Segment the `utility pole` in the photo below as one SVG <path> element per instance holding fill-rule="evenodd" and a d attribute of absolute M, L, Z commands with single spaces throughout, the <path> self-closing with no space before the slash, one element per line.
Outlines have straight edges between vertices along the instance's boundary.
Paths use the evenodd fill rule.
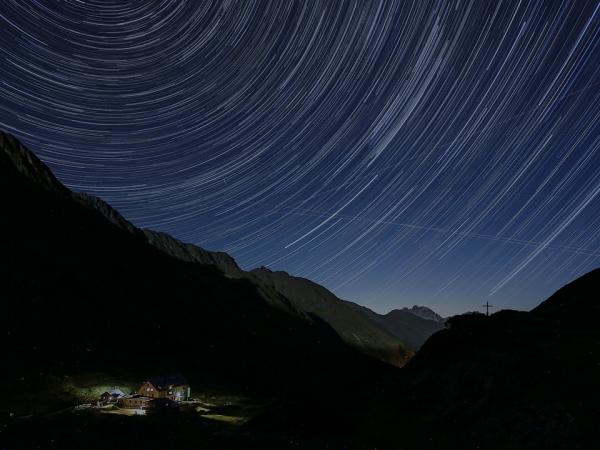
<path fill-rule="evenodd" d="M 495 306 L 488 303 L 490 302 L 486 301 L 486 303 L 482 305 L 482 306 L 486 308 L 486 316 L 489 316 L 489 309 L 494 307 Z"/>

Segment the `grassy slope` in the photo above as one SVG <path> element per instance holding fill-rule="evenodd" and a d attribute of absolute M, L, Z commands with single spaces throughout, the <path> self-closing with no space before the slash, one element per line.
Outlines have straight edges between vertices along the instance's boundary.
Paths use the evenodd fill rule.
<path fill-rule="evenodd" d="M 250 279 L 256 279 L 266 286 L 271 286 L 277 291 L 284 295 L 296 309 L 321 318 L 334 328 L 339 335 L 347 342 L 365 352 L 394 365 L 401 366 L 412 356 L 412 352 L 399 340 L 368 317 L 345 302 L 323 287 L 307 279 L 291 276 L 284 272 L 274 272 L 264 268 L 249 271 Z"/>

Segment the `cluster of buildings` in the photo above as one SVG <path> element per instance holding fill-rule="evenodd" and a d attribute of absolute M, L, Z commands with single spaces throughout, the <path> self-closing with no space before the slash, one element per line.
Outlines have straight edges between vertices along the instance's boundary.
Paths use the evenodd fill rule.
<path fill-rule="evenodd" d="M 103 405 L 116 404 L 119 408 L 135 410 L 143 414 L 146 410 L 157 409 L 167 410 L 178 408 L 178 402 L 190 400 L 190 386 L 183 376 L 179 375 L 171 375 L 167 376 L 154 378 L 144 381 L 141 385 L 135 392 L 128 395 L 116 388 L 110 391 L 104 392 L 99 399 L 99 404 Z"/>

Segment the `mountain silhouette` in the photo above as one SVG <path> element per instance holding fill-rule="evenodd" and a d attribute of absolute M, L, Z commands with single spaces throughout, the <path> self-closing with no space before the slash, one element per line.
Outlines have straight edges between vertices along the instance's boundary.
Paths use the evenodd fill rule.
<path fill-rule="evenodd" d="M 255 426 L 264 432 L 284 429 L 290 432 L 302 424 L 305 432 L 314 439 L 324 439 L 328 429 L 318 426 L 330 417 L 343 416 L 355 442 L 369 443 L 355 448 L 408 449 L 426 449 L 557 450 L 595 448 L 597 423 L 600 419 L 600 390 L 596 388 L 600 373 L 600 328 L 597 323 L 600 310 L 600 268 L 568 284 L 530 312 L 503 310 L 489 316 L 479 313 L 469 313 L 448 318 L 446 327 L 431 336 L 404 368 L 385 374 L 372 386 L 353 391 L 350 397 L 338 397 L 335 406 L 327 405 L 316 411 L 305 399 L 294 399 L 257 420 Z"/>
<path fill-rule="evenodd" d="M 43 163 L 10 135 L 0 133 L 0 246 L 3 255 L 0 279 L 3 370 L 0 376 L 0 399 L 16 391 L 25 397 L 28 386 L 52 374 L 105 372 L 137 374 L 184 372 L 192 383 L 240 390 L 273 399 L 268 407 L 238 431 L 227 427 L 210 436 L 209 448 L 322 448 L 548 450 L 594 448 L 600 416 L 600 326 L 600 268 L 565 286 L 530 312 L 504 310 L 488 316 L 474 312 L 442 320 L 419 307 L 390 312 L 389 317 L 407 316 L 440 326 L 401 369 L 384 363 L 364 353 L 389 361 L 393 351 L 401 365 L 411 352 L 371 317 L 310 281 L 262 268 L 244 273 L 229 255 L 185 244 L 165 234 L 136 228 L 102 200 L 67 190 Z M 9 420 L 10 404 L 0 401 L 0 437 L 7 448 L 108 448 L 118 435 L 126 447 L 163 448 L 206 429 L 200 423 L 188 422 L 101 421 L 70 415 L 39 421 Z M 358 330 L 360 338 L 352 337 L 348 330 Z"/>
<path fill-rule="evenodd" d="M 281 294 L 244 278 L 231 278 L 215 267 L 237 266 L 227 254 L 208 252 L 182 244 L 163 234 L 137 229 L 101 199 L 71 192 L 59 182 L 45 165 L 12 136 L 0 133 L 0 246 L 3 256 L 1 283 L 3 306 L 0 323 L 4 336 L 0 343 L 8 379 L 20 379 L 30 373 L 97 370 L 99 365 L 141 371 L 151 368 L 152 372 L 183 368 L 199 377 L 252 389 L 275 390 L 302 380 L 302 384 L 325 383 L 329 376 L 335 379 L 342 372 L 379 365 L 349 347 L 328 324 L 314 315 L 308 320 L 274 305 L 285 305 L 289 302 Z"/>
<path fill-rule="evenodd" d="M 410 308 L 395 309 L 385 314 L 379 314 L 366 307 L 350 302 L 346 302 L 353 308 L 361 312 L 411 348 L 416 349 L 420 348 L 429 337 L 445 327 L 445 319 L 430 309 L 426 307 L 416 305 Z"/>
<path fill-rule="evenodd" d="M 504 310 L 487 317 L 482 314 L 467 314 L 450 318 L 447 328 L 432 336 L 406 368 L 398 398 L 410 399 L 397 413 L 396 418 L 420 421 L 427 426 L 436 426 L 436 436 L 434 443 L 427 447 L 422 437 L 417 439 L 422 448 L 439 448 L 447 444 L 471 449 L 474 443 L 488 449 L 588 449 L 600 416 L 600 391 L 595 386 L 600 376 L 600 328 L 597 323 L 600 310 L 600 270 L 594 270 L 562 288 L 530 312 Z"/>
<path fill-rule="evenodd" d="M 6 171 L 15 171 L 22 175 L 21 183 L 28 181 L 36 186 L 62 195 L 62 200 L 70 199 L 74 210 L 78 205 L 98 213 L 119 229 L 128 233 L 138 242 L 144 242 L 183 262 L 215 266 L 228 278 L 245 279 L 249 280 L 264 301 L 288 313 L 299 317 L 306 321 L 325 321 L 347 342 L 362 351 L 392 364 L 403 365 L 411 354 L 403 343 L 365 316 L 350 310 L 345 303 L 324 288 L 313 283 L 285 275 L 288 281 L 293 280 L 296 287 L 308 283 L 319 288 L 303 289 L 301 295 L 294 294 L 294 290 L 286 289 L 284 294 L 277 288 L 289 283 L 273 283 L 265 278 L 260 270 L 249 272 L 242 271 L 233 258 L 224 252 L 212 252 L 191 244 L 185 244 L 167 234 L 146 229 L 141 231 L 103 200 L 85 193 L 73 193 L 61 184 L 47 167 L 31 152 L 13 137 L 7 134 L 1 134 L 0 139 Z M 69 224 L 65 223 L 65 228 L 71 227 L 80 220 L 74 216 Z M 9 177 L 5 177 L 5 182 L 9 183 Z M 343 317 L 343 321 L 336 318 Z"/>
<path fill-rule="evenodd" d="M 262 267 L 249 272 L 252 280 L 256 280 L 262 285 L 270 286 L 286 298 L 292 307 L 304 314 L 318 317 L 330 325 L 343 339 L 354 347 L 393 365 L 402 366 L 414 352 L 410 348 L 410 343 L 399 338 L 365 313 L 350 306 L 349 303 L 340 299 L 327 289 L 307 279 L 292 276 L 285 272 L 275 271 Z"/>

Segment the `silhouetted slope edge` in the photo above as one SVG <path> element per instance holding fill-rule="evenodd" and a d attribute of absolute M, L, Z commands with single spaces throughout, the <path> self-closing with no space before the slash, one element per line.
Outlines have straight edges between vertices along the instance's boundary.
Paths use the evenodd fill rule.
<path fill-rule="evenodd" d="M 406 421 L 413 432 L 403 438 L 414 443 L 414 448 L 558 449 L 588 449 L 600 422 L 600 390 L 597 386 L 600 375 L 600 328 L 597 323 L 600 310 L 600 268 L 568 284 L 530 312 L 504 310 L 487 317 L 479 313 L 461 315 L 449 319 L 448 328 L 433 335 L 409 363 L 398 380 L 398 392 L 395 398 L 401 406 L 388 411 L 395 420 Z"/>
<path fill-rule="evenodd" d="M 0 153 L 2 156 L 3 169 L 8 170 L 9 166 L 15 169 L 30 180 L 49 189 L 65 194 L 70 191 L 61 184 L 47 166 L 37 158 L 37 156 L 20 143 L 14 136 L 0 131 Z"/>
<path fill-rule="evenodd" d="M 346 304 L 324 288 L 307 280 L 291 277 L 282 272 L 277 272 L 277 284 L 263 276 L 260 271 L 246 272 L 242 270 L 231 256 L 223 252 L 208 251 L 191 244 L 186 244 L 165 233 L 138 229 L 107 203 L 101 199 L 84 193 L 72 193 L 57 180 L 49 169 L 31 152 L 10 135 L 0 134 L 0 142 L 3 150 L 14 164 L 16 169 L 29 179 L 48 188 L 70 196 L 79 203 L 98 212 L 113 224 L 171 256 L 183 261 L 215 266 L 229 277 L 248 279 L 257 285 L 262 296 L 273 305 L 312 322 L 315 317 L 328 323 L 346 341 L 357 348 L 373 356 L 395 365 L 403 365 L 411 354 L 404 344 L 366 316 L 349 310 Z M 281 288 L 286 285 L 285 293 Z M 292 284 L 296 289 L 289 289 Z M 308 299 L 307 295 L 315 295 Z"/>
<path fill-rule="evenodd" d="M 3 335 L 0 345 L 3 357 L 3 378 L 19 379 L 27 374 L 95 370 L 184 370 L 196 377 L 232 383 L 238 388 L 273 390 L 292 389 L 338 382 L 341 374 L 365 374 L 380 365 L 347 346 L 327 324 L 314 318 L 309 322 L 273 306 L 260 287 L 245 279 L 231 279 L 211 265 L 183 262 L 148 244 L 146 234 L 136 229 L 100 200 L 90 207 L 90 199 L 63 188 L 47 169 L 11 136 L 0 134 L 0 246 L 3 264 L 0 274 L 0 293 L 3 303 L 0 325 Z"/>
<path fill-rule="evenodd" d="M 144 229 L 143 231 L 149 243 L 175 257 L 184 261 L 213 265 L 217 267 L 227 275 L 238 275 L 243 272 L 232 257 L 226 253 L 220 252 L 207 251 L 197 246 L 190 244 L 185 244 L 165 233 Z"/>
<path fill-rule="evenodd" d="M 354 442 L 366 442 L 365 448 L 421 450 L 456 449 L 517 450 L 587 450 L 597 447 L 597 426 L 600 421 L 600 329 L 598 322 L 600 299 L 600 269 L 587 274 L 561 289 L 531 312 L 504 310 L 490 316 L 474 313 L 455 316 L 448 320 L 448 327 L 432 335 L 403 369 L 386 374 L 368 389 L 358 389 L 347 397 L 336 398 L 336 405 L 328 404 L 318 409 L 311 407 L 311 400 L 295 399 L 255 420 L 256 429 L 265 433 L 283 429 L 291 433 L 303 426 L 302 433 L 318 438 L 334 432 L 321 425 L 336 417 L 345 423 L 346 430 L 353 430 Z"/>
<path fill-rule="evenodd" d="M 531 311 L 535 315 L 539 317 L 550 317 L 561 322 L 563 326 L 570 325 L 590 325 L 599 323 L 600 313 L 600 269 L 596 269 L 568 284 L 560 289 L 547 300 L 543 302 Z"/>

